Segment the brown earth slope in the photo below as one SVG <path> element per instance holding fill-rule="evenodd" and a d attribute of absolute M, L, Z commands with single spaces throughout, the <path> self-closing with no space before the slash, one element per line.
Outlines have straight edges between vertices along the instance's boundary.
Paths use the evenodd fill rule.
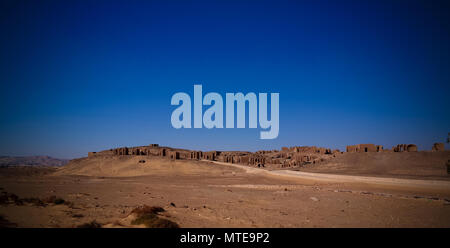
<path fill-rule="evenodd" d="M 450 158 L 450 151 L 443 151 L 441 152 L 404 152 L 396 153 L 390 152 L 356 153 L 344 153 L 324 163 L 297 169 L 301 171 L 349 175 L 374 176 L 404 178 L 429 179 L 446 180 L 450 180 L 450 176 L 447 174 L 446 163 Z"/>
<path fill-rule="evenodd" d="M 199 175 L 208 176 L 220 174 L 226 169 L 222 167 L 211 167 L 211 163 L 189 160 L 171 160 L 164 158 L 149 156 L 95 156 L 86 158 L 76 159 L 71 161 L 65 166 L 60 168 L 54 175 L 76 175 L 100 177 L 128 177 L 152 175 L 180 175 L 184 174 L 189 175 Z"/>

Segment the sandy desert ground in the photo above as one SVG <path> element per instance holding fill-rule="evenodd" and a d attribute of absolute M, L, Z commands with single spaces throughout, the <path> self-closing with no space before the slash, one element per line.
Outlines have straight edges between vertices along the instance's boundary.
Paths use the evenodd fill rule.
<path fill-rule="evenodd" d="M 61 168 L 10 167 L 0 169 L 0 184 L 2 196 L 14 194 L 20 199 L 38 198 L 43 199 L 53 196 L 64 199 L 65 204 L 53 202 L 41 205 L 27 201 L 19 205 L 7 198 L 0 204 L 1 226 L 34 227 L 75 227 L 94 221 L 103 227 L 144 227 L 133 223 L 132 210 L 142 205 L 163 207 L 165 211 L 157 214 L 161 218 L 175 222 L 181 227 L 450 227 L 450 180 L 444 177 L 433 179 L 380 177 L 326 174 L 285 170 L 266 170 L 217 162 L 184 160 L 173 161 L 156 157 L 145 157 L 145 164 L 141 156 L 118 156 L 76 160 Z"/>

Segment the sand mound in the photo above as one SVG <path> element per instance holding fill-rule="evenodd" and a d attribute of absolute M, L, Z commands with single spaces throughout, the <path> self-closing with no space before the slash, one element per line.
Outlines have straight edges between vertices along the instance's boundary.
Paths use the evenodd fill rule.
<path fill-rule="evenodd" d="M 325 163 L 308 168 L 300 169 L 301 171 L 331 173 L 355 175 L 384 176 L 402 177 L 421 178 L 450 179 L 447 174 L 446 165 L 446 161 L 450 159 L 450 151 L 444 151 L 442 152 L 413 152 L 393 153 L 389 152 L 375 153 L 345 153 Z"/>
<path fill-rule="evenodd" d="M 178 160 L 174 161 L 164 158 L 145 156 L 95 156 L 71 160 L 66 166 L 59 169 L 54 175 L 76 175 L 104 177 L 128 177 L 150 175 L 212 175 L 216 174 L 218 175 L 236 169 L 219 166 L 208 162 L 185 160 Z"/>

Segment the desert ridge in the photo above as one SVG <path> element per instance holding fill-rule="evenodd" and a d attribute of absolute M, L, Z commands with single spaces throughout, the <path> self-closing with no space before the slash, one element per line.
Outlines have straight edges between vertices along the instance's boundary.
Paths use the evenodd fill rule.
<path fill-rule="evenodd" d="M 112 161 L 125 162 L 115 164 L 141 164 L 144 169 L 151 159 L 161 161 L 156 164 L 166 164 L 170 169 L 173 165 L 168 161 L 214 161 L 260 168 L 268 170 L 297 170 L 311 172 L 340 173 L 355 175 L 361 174 L 365 175 L 414 177 L 415 178 L 426 177 L 446 179 L 450 155 L 450 151 L 446 151 L 441 143 L 436 143 L 429 151 L 418 151 L 415 144 L 400 144 L 386 150 L 382 145 L 367 144 L 349 145 L 344 152 L 334 149 L 310 146 L 283 147 L 279 150 L 261 150 L 256 152 L 238 151 L 201 151 L 173 148 L 151 144 L 147 146 L 115 148 L 98 152 L 89 152 L 87 158 L 76 159 L 70 162 L 62 171 L 69 171 L 70 167 L 78 171 L 82 167 L 73 166 L 73 164 L 94 163 L 108 163 Z M 180 165 L 179 171 L 182 171 L 183 165 Z M 133 174 L 139 175 L 136 169 Z M 155 166 L 152 173 L 157 171 Z"/>

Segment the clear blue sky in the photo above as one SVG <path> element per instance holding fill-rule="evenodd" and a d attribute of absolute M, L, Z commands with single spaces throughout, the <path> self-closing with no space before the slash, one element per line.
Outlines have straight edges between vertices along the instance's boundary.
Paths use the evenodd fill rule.
<path fill-rule="evenodd" d="M 85 156 L 89 152 L 121 146 L 134 146 L 154 143 L 183 148 L 209 150 L 241 150 L 278 149 L 282 146 L 312 145 L 343 149 L 349 144 L 374 143 L 390 147 L 399 143 L 415 143 L 422 149 L 430 149 L 433 142 L 444 142 L 450 129 L 450 10 L 448 1 L 232 1 L 50 1 L 29 1 L 7 0 L 0 2 L 0 155 L 48 155 L 65 158 Z M 227 92 L 280 92 L 280 134 L 275 140 L 259 140 L 260 129 L 173 129 L 169 118 L 174 107 L 170 105 L 171 96 L 177 92 L 187 92 L 193 97 L 193 84 L 203 84 L 203 92 L 217 92 L 223 95 Z"/>

